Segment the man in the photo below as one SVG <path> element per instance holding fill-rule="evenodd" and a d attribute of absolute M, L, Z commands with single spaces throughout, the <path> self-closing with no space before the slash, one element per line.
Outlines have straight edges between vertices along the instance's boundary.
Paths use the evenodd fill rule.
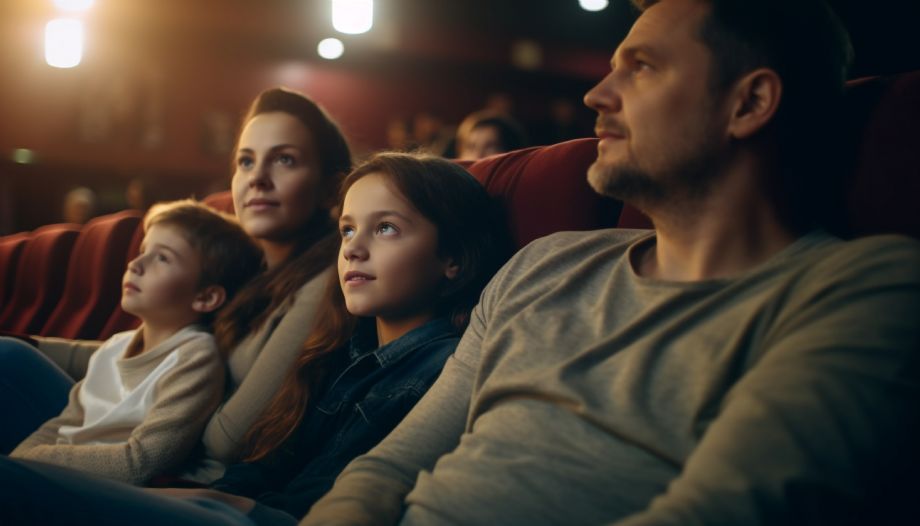
<path fill-rule="evenodd" d="M 597 111 L 598 157 L 587 176 L 594 189 L 638 206 L 653 220 L 655 232 L 562 233 L 538 241 L 518 253 L 489 285 L 457 350 L 434 387 L 387 440 L 352 463 L 301 524 L 622 524 L 801 524 L 879 523 L 893 509 L 879 499 L 916 465 L 918 387 L 917 358 L 920 347 L 920 249 L 915 241 L 888 235 L 845 243 L 813 228 L 796 199 L 819 164 L 806 161 L 794 146 L 802 133 L 828 123 L 830 103 L 841 91 L 847 56 L 847 42 L 826 4 L 816 0 L 663 0 L 649 4 L 613 56 L 611 73 L 586 95 L 585 102 Z"/>

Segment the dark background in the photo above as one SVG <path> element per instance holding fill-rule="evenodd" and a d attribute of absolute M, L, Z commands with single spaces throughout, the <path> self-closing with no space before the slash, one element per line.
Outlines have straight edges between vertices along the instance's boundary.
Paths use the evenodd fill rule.
<path fill-rule="evenodd" d="M 573 0 L 375 0 L 375 28 L 361 36 L 337 35 L 331 27 L 328 0 L 100 0 L 82 17 L 88 32 L 82 65 L 66 70 L 47 67 L 43 57 L 43 27 L 58 15 L 51 0 L 3 0 L 0 13 L 0 235 L 60 220 L 60 200 L 65 192 L 78 185 L 91 187 L 100 197 L 99 214 L 125 207 L 124 188 L 131 178 L 145 181 L 149 201 L 207 194 L 229 185 L 230 151 L 240 116 L 253 96 L 266 87 L 282 84 L 308 93 L 339 119 L 359 155 L 387 146 L 386 126 L 395 119 L 410 121 L 421 112 L 451 126 L 499 92 L 512 101 L 514 114 L 528 127 L 533 145 L 561 139 L 548 127 L 553 107 L 566 103 L 576 110 L 566 136 L 590 136 L 593 114 L 580 103 L 583 93 L 606 72 L 609 56 L 637 16 L 627 0 L 613 0 L 604 12 L 587 13 Z M 917 2 L 835 0 L 831 3 L 850 30 L 856 52 L 853 78 L 920 69 Z M 317 41 L 333 35 L 345 42 L 346 54 L 337 61 L 325 61 L 315 54 Z M 512 59 L 522 41 L 540 55 L 537 63 L 524 66 Z M 27 148 L 33 155 L 28 163 L 15 162 L 14 151 Z"/>

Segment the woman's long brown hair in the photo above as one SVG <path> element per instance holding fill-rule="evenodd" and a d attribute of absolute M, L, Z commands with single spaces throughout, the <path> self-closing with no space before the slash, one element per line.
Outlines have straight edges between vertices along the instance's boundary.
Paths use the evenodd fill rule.
<path fill-rule="evenodd" d="M 468 322 L 470 312 L 484 286 L 508 255 L 508 239 L 494 203 L 479 183 L 459 165 L 436 157 L 394 153 L 379 153 L 370 158 L 348 175 L 341 188 L 340 206 L 348 189 L 362 177 L 372 174 L 381 174 L 423 215 L 438 227 L 438 256 L 451 258 L 461 268 L 456 278 L 444 283 L 434 306 L 436 315 L 449 317 L 458 331 L 462 331 Z M 344 348 L 355 328 L 356 319 L 347 311 L 337 275 L 328 285 L 322 312 L 301 354 L 270 404 L 246 435 L 244 461 L 251 462 L 261 459 L 282 445 L 297 429 L 309 404 L 310 396 L 321 389 L 326 363 Z"/>
<path fill-rule="evenodd" d="M 260 328 L 271 314 L 286 302 L 293 300 L 294 293 L 310 280 L 334 263 L 338 247 L 337 229 L 328 209 L 319 208 L 313 217 L 301 228 L 291 257 L 274 268 L 263 273 L 250 281 L 218 315 L 214 323 L 215 338 L 222 352 L 228 354 L 247 336 Z M 273 88 L 263 92 L 254 100 L 243 121 L 240 131 L 256 115 L 273 112 L 282 112 L 297 118 L 310 133 L 315 144 L 313 149 L 319 156 L 320 172 L 328 192 L 334 197 L 343 177 L 351 169 L 351 154 L 344 136 L 335 122 L 314 102 L 303 94 L 282 88 Z"/>

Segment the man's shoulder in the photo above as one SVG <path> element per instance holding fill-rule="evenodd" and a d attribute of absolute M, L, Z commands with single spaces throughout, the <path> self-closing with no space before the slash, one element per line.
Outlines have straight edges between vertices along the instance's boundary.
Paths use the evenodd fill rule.
<path fill-rule="evenodd" d="M 920 242 L 912 238 L 900 235 L 887 234 L 869 236 L 833 243 L 818 251 L 814 263 L 818 271 L 829 274 L 855 274 L 873 274 L 880 278 L 884 278 L 883 273 L 920 280 Z"/>
<path fill-rule="evenodd" d="M 563 253 L 588 254 L 618 246 L 631 244 L 638 239 L 652 234 L 653 230 L 621 229 L 613 228 L 608 229 L 585 231 L 567 231 L 554 233 L 534 240 L 524 247 L 515 255 L 515 259 L 540 259 Z"/>

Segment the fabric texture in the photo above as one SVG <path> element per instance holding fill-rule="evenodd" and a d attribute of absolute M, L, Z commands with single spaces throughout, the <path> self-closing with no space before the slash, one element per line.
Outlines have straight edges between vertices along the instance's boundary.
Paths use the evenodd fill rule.
<path fill-rule="evenodd" d="M 125 358 L 127 349 L 140 344 L 141 329 L 114 335 L 92 355 L 85 378 L 76 384 L 70 392 L 68 404 L 60 415 L 48 421 L 18 446 L 10 455 L 73 468 L 134 484 L 143 484 L 154 475 L 176 469 L 185 461 L 197 443 L 206 422 L 220 401 L 224 386 L 224 367 L 212 335 L 190 325 L 159 344 L 138 355 Z"/>
<path fill-rule="evenodd" d="M 301 524 L 616 524 L 632 526 L 674 524 L 814 524 L 877 523 L 873 517 L 887 509 L 879 499 L 916 471 L 920 340 L 920 250 L 915 240 L 883 235 L 844 243 L 818 231 L 805 236 L 762 264 L 734 278 L 696 282 L 670 282 L 636 276 L 629 254 L 656 241 L 653 232 L 610 231 L 563 233 L 536 241 L 517 254 L 488 285 L 456 352 L 433 387 L 394 432 L 367 454 L 353 461 Z"/>
<path fill-rule="evenodd" d="M 329 382 L 309 408 L 297 431 L 284 445 L 271 455 L 253 463 L 243 463 L 230 466 L 222 479 L 211 485 L 215 489 L 252 498 L 259 502 L 258 508 L 267 506 L 282 510 L 294 517 L 303 517 L 314 502 L 331 488 L 335 478 L 350 460 L 372 448 L 395 427 L 435 381 L 448 357 L 452 354 L 459 340 L 458 332 L 447 319 L 435 319 L 378 349 L 375 330 L 360 332 L 352 340 L 347 359 L 333 369 Z"/>

